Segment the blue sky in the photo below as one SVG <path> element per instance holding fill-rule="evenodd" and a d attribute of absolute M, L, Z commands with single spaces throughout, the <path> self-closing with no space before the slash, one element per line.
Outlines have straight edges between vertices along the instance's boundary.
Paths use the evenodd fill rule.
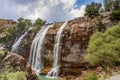
<path fill-rule="evenodd" d="M 104 0 L 77 0 L 76 4 L 80 6 L 81 5 L 86 4 L 84 5 L 89 4 L 92 2 L 96 2 L 103 3 Z"/>
<path fill-rule="evenodd" d="M 100 2 L 103 3 L 103 0 L 0 0 L 0 18 L 9 19 L 17 20 L 20 17 L 27 18 L 33 20 L 37 19 L 38 18 L 42 18 L 40 19 L 47 20 L 48 22 L 59 21 L 63 21 L 72 19 L 76 17 L 80 17 L 84 15 L 85 11 L 86 4 L 88 4 L 94 1 L 96 2 Z"/>

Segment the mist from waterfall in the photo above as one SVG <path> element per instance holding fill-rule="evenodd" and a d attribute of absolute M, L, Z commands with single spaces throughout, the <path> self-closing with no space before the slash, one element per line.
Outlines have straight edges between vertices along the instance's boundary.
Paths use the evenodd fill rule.
<path fill-rule="evenodd" d="M 59 55 L 60 51 L 59 46 L 60 48 L 60 43 L 61 35 L 65 26 L 67 25 L 67 22 L 64 22 L 66 23 L 62 23 L 64 24 L 62 25 L 57 33 L 55 41 L 54 52 L 53 50 L 54 54 L 54 61 L 53 68 L 48 72 L 47 77 L 54 77 L 52 78 L 58 77 L 59 73 L 60 63 Z"/>
<path fill-rule="evenodd" d="M 44 66 L 44 62 L 42 58 L 43 53 L 42 52 L 44 40 L 47 32 L 50 27 L 52 27 L 52 25 L 47 25 L 49 26 L 43 26 L 37 34 L 34 39 L 31 46 L 30 54 L 29 58 L 29 62 L 31 65 L 32 69 L 36 71 L 36 74 L 40 74 L 39 73 Z"/>
<path fill-rule="evenodd" d="M 15 44 L 13 44 L 11 51 L 11 52 L 18 53 L 19 46 L 22 41 L 27 34 L 29 32 L 27 31 L 23 34 L 22 34 Z"/>

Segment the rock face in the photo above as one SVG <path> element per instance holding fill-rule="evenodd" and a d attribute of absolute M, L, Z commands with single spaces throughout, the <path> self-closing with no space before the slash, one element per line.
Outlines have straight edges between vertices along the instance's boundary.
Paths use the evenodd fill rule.
<path fill-rule="evenodd" d="M 76 73 L 77 71 L 74 72 L 72 69 L 73 69 L 73 67 L 72 67 L 74 64 L 74 68 L 75 68 L 79 68 L 75 70 L 78 70 L 80 67 L 85 67 L 83 66 L 84 62 L 88 65 L 89 64 L 84 61 L 84 59 L 83 55 L 84 56 L 86 52 L 86 48 L 87 48 L 90 37 L 93 32 L 95 27 L 95 23 L 90 19 L 86 17 L 79 17 L 81 18 L 76 18 L 72 20 L 68 21 L 67 27 L 66 25 L 65 27 L 62 34 L 60 46 L 60 55 L 59 57 L 61 61 L 61 65 L 62 69 L 60 70 L 66 70 L 65 73 L 61 73 L 64 74 L 69 73 L 69 72 L 74 74 L 78 74 Z M 55 42 L 55 38 L 58 31 L 60 27 L 63 23 L 64 22 L 57 22 L 59 23 L 55 23 L 53 27 L 48 30 L 46 37 L 44 41 L 43 47 L 43 51 L 44 55 L 43 56 L 44 58 L 44 62 L 45 66 L 52 66 L 53 62 L 53 50 Z M 22 47 L 22 45 L 21 43 L 20 49 L 21 53 L 19 54 L 28 60 L 30 51 L 30 46 L 34 37 L 37 32 L 32 32 L 30 33 L 29 33 L 23 41 L 24 43 L 24 40 L 28 41 L 28 43 L 29 45 Z M 70 72 L 71 70 L 73 71 L 71 72 Z M 71 64 L 72 64 L 72 65 L 68 65 Z M 47 73 L 42 73 L 45 74 Z M 81 71 L 80 69 L 79 71 Z"/>
<path fill-rule="evenodd" d="M 16 22 L 12 20 L 10 20 L 0 19 L 0 36 L 2 36 L 1 33 L 5 32 L 6 28 L 7 27 L 16 25 Z"/>
<path fill-rule="evenodd" d="M 8 66 L 14 70 L 12 71 L 22 71 L 26 73 L 26 80 L 38 80 L 37 76 L 33 70 L 32 70 L 30 66 L 23 57 L 20 56 L 16 54 L 9 52 L 5 52 L 5 54 L 1 57 L 0 58 L 0 72 L 4 72 L 4 68 L 7 66 Z"/>
<path fill-rule="evenodd" d="M 82 58 L 82 57 L 86 51 L 86 49 L 88 44 L 89 38 L 90 40 L 90 35 L 91 35 L 94 29 L 94 25 L 95 26 L 93 22 L 89 20 L 91 19 L 88 18 L 77 18 L 68 22 L 67 27 L 66 25 L 62 34 L 60 46 L 61 61 L 68 62 L 81 62 Z M 47 34 L 44 46 L 44 55 L 45 53 L 44 57 L 48 60 L 52 62 L 53 58 L 52 59 L 53 51 L 54 43 L 56 35 L 56 34 L 58 30 L 61 25 L 61 23 L 57 24 L 58 27 L 54 27 L 50 29 L 49 30 Z"/>
<path fill-rule="evenodd" d="M 0 19 L 0 30 L 1 30 L 6 27 L 13 25 L 17 24 L 16 23 L 15 21 L 11 20 Z"/>

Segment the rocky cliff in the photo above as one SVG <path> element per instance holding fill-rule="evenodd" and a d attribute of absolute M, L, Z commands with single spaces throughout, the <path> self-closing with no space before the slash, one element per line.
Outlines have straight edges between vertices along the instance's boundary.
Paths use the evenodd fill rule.
<path fill-rule="evenodd" d="M 12 20 L 0 19 L 0 37 L 4 35 L 1 34 L 4 33 L 7 27 L 14 26 L 15 26 L 17 22 L 16 22 Z"/>
<path fill-rule="evenodd" d="M 38 80 L 37 75 L 35 73 L 31 68 L 29 64 L 28 64 L 24 58 L 16 54 L 9 52 L 1 50 L 0 51 L 0 79 L 4 80 L 2 79 L 4 79 L 4 73 L 7 79 L 7 75 L 10 73 L 20 72 L 21 71 L 25 73 L 25 76 L 24 74 L 25 78 L 23 79 L 28 80 Z M 22 76 L 18 75 L 18 78 Z"/>
<path fill-rule="evenodd" d="M 90 39 L 90 37 L 94 31 L 96 27 L 96 25 L 95 21 L 97 21 L 97 19 L 91 19 L 87 17 L 81 17 L 68 21 L 68 22 L 63 31 L 60 44 L 60 54 L 59 56 L 61 64 L 60 76 L 74 75 L 75 76 L 81 75 L 84 71 L 91 69 L 89 68 L 94 68 L 94 67 L 84 60 L 84 56 L 86 52 L 87 47 Z M 32 71 L 30 67 L 25 60 L 25 59 L 28 61 L 30 53 L 30 48 L 33 40 L 35 36 L 40 29 L 40 27 L 34 26 L 33 25 L 33 30 L 29 31 L 27 36 L 24 38 L 19 48 L 18 54 L 22 56 L 22 57 L 19 56 L 12 53 L 8 54 L 8 52 L 3 59 L 2 57 L 2 62 L 3 60 L 5 64 L 6 62 L 6 61 L 12 65 L 13 63 L 16 64 L 11 67 L 15 68 L 15 70 L 19 70 L 19 69 L 26 72 L 29 76 L 27 74 L 27 78 L 31 77 L 32 79 L 32 75 L 36 80 L 36 78 L 33 71 Z M 42 52 L 45 54 L 41 56 L 45 59 L 44 60 L 45 67 L 42 71 L 41 74 L 47 74 L 48 71 L 52 68 L 53 62 L 53 50 L 55 42 L 56 35 L 59 29 L 63 23 L 64 22 L 57 22 L 55 23 L 54 23 L 53 27 L 49 28 L 49 29 L 46 36 L 44 41 L 43 48 Z M 106 25 L 113 25 L 109 19 L 104 17 L 102 18 L 102 22 Z M 17 69 L 16 69 L 16 65 L 18 66 Z M 7 56 L 7 59 L 6 58 Z M 22 58 L 23 57 L 25 58 Z M 30 73 L 32 74 L 29 74 Z"/>
<path fill-rule="evenodd" d="M 82 68 L 86 69 L 89 64 L 84 60 L 84 56 L 86 52 L 86 48 L 87 48 L 90 37 L 92 34 L 95 28 L 95 23 L 90 19 L 86 17 L 79 17 L 81 18 L 76 18 L 72 20 L 68 21 L 67 27 L 66 25 L 62 34 L 60 46 L 60 53 L 59 57 L 61 61 L 61 71 L 63 75 L 68 74 L 73 74 L 75 75 L 79 73 L 80 75 Z M 55 42 L 55 38 L 58 31 L 60 27 L 63 23 L 64 22 L 57 22 L 49 29 L 45 38 L 43 46 L 43 50 L 42 50 L 44 54 L 43 56 L 44 58 L 45 68 L 42 73 L 42 74 L 46 74 L 51 66 L 52 68 L 53 62 L 53 50 Z M 20 53 L 18 53 L 28 60 L 30 51 L 30 47 L 33 39 L 37 32 L 29 32 L 29 33 L 23 41 L 20 47 Z M 46 70 L 47 68 L 48 70 Z"/>

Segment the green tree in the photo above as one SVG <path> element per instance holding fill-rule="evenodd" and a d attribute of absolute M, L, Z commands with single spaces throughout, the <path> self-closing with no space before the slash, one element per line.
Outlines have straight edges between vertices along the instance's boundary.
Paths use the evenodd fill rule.
<path fill-rule="evenodd" d="M 87 5 L 86 10 L 85 8 L 86 14 L 84 14 L 90 17 L 99 16 L 100 15 L 99 12 L 101 7 L 101 3 L 97 3 L 93 2 L 89 5 Z"/>
<path fill-rule="evenodd" d="M 104 6 L 106 11 L 111 11 L 118 10 L 120 7 L 120 0 L 104 0 Z"/>
<path fill-rule="evenodd" d="M 112 0 L 104 0 L 104 3 L 105 11 L 111 11 L 112 7 Z"/>
<path fill-rule="evenodd" d="M 30 19 L 25 19 L 26 26 L 32 26 L 32 23 Z"/>
<path fill-rule="evenodd" d="M 41 26 L 45 25 L 46 21 L 41 20 L 43 19 L 38 18 L 35 22 L 34 25 L 37 26 Z"/>
<path fill-rule="evenodd" d="M 91 64 L 95 65 L 99 65 L 104 67 L 107 66 L 111 66 L 116 65 L 119 61 L 120 63 L 120 50 L 119 46 L 120 48 L 120 42 L 119 44 L 120 40 L 120 22 L 118 25 L 109 29 L 104 33 L 98 32 L 94 33 L 91 37 L 87 51 L 87 56 L 86 54 L 85 59 L 91 63 Z"/>
<path fill-rule="evenodd" d="M 106 29 L 105 25 L 103 24 L 101 20 L 95 25 L 97 26 L 97 30 L 101 32 L 104 32 Z"/>
<path fill-rule="evenodd" d="M 30 19 L 19 18 L 18 21 L 18 31 L 21 32 L 25 30 L 27 28 L 32 26 L 32 23 Z"/>
<path fill-rule="evenodd" d="M 119 10 L 113 11 L 112 12 L 110 15 L 110 20 L 114 20 L 119 21 L 120 19 L 120 8 Z"/>
<path fill-rule="evenodd" d="M 19 18 L 18 21 L 17 26 L 11 26 L 7 27 L 3 35 L 5 36 L 0 37 L 0 44 L 1 44 L 6 47 L 10 47 L 16 38 L 16 37 L 22 33 L 24 33 L 22 32 L 28 29 L 28 28 L 32 26 L 32 24 L 31 20 L 22 18 Z"/>
<path fill-rule="evenodd" d="M 118 10 L 120 7 L 120 0 L 115 0 L 114 3 L 114 10 Z"/>
<path fill-rule="evenodd" d="M 24 20 L 24 18 L 20 18 L 19 17 L 18 22 L 23 22 Z"/>
<path fill-rule="evenodd" d="M 19 18 L 18 21 L 18 28 L 19 32 L 20 32 L 24 31 L 26 24 L 24 19 L 23 18 Z"/>

